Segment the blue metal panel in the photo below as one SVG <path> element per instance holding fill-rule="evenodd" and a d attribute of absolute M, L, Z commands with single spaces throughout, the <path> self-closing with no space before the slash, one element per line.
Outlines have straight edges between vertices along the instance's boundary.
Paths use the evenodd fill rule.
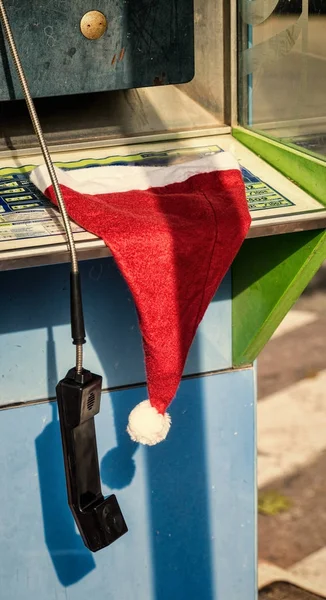
<path fill-rule="evenodd" d="M 42 97 L 177 83 L 189 81 L 194 76 L 194 23 L 193 0 L 164 0 L 164 2 L 149 0 L 91 0 L 85 1 L 47 0 L 28 2 L 24 0 L 7 0 L 6 5 L 16 41 L 33 95 Z M 0 31 L 0 100 L 22 98 L 21 87 Z M 80 30 L 80 21 L 84 14 L 91 10 L 102 11 L 108 22 L 107 32 L 98 40 L 85 39 Z"/>
<path fill-rule="evenodd" d="M 0 321 L 0 405 L 54 397 L 56 383 L 74 363 L 74 348 L 71 343 L 69 320 L 69 265 L 57 265 L 47 267 L 0 273 L 1 306 L 2 314 Z M 81 268 L 88 342 L 85 347 L 85 363 L 88 368 L 104 376 L 104 388 L 145 382 L 142 347 L 134 306 L 129 292 L 112 259 L 108 259 L 82 262 Z M 214 371 L 231 367 L 231 284 L 229 274 L 221 285 L 203 320 L 189 356 L 186 373 L 190 374 Z"/>
<path fill-rule="evenodd" d="M 112 546 L 94 555 L 84 548 L 67 507 L 56 405 L 43 404 L 0 412 L 0 502 L 1 508 L 0 531 L 0 567 L 1 597 L 5 600 L 87 600 L 91 597 L 100 600 L 255 600 L 255 492 L 254 461 L 255 451 L 253 370 L 248 369 L 183 381 L 176 400 L 171 407 L 173 425 L 167 441 L 154 448 L 139 447 L 130 441 L 124 430 L 129 410 L 146 395 L 144 387 L 103 395 L 101 414 L 96 418 L 102 476 L 106 492 L 118 488 L 118 498 L 129 527 L 129 533 Z"/>

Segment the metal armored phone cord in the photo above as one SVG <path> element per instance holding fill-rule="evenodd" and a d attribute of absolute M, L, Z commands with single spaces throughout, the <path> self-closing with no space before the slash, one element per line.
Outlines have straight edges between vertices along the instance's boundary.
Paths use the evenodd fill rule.
<path fill-rule="evenodd" d="M 71 325 L 73 342 L 76 346 L 76 369 L 78 375 L 82 372 L 83 362 L 83 345 L 85 342 L 85 334 L 80 283 L 79 269 L 75 245 L 70 223 L 54 167 L 43 133 L 39 120 L 29 89 L 13 36 L 4 5 L 3 0 L 0 0 L 0 11 L 1 19 L 15 65 L 22 87 L 33 126 L 40 145 L 62 218 L 67 238 L 70 255 L 71 265 L 71 278 L 70 282 L 71 304 Z"/>

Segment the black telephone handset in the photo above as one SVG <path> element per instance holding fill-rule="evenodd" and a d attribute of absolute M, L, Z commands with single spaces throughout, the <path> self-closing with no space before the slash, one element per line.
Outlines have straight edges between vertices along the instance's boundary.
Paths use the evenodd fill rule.
<path fill-rule="evenodd" d="M 95 552 L 109 545 L 125 534 L 128 530 L 116 498 L 114 494 L 104 499 L 101 488 L 94 418 L 100 409 L 101 390 L 102 378 L 84 369 L 81 374 L 77 374 L 75 367 L 69 371 L 64 379 L 59 382 L 56 388 L 61 430 L 68 497 L 68 501 L 81 535 L 85 544 L 91 551 Z"/>

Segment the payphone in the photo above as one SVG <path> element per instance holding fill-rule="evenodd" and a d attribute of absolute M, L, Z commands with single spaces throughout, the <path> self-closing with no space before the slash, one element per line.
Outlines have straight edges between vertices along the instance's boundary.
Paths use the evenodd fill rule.
<path fill-rule="evenodd" d="M 46 148 L 56 167 L 70 175 L 101 168 L 127 168 L 166 169 L 231 152 L 239 162 L 252 222 L 247 238 L 209 306 L 190 351 L 172 415 L 177 426 L 161 446 L 146 449 L 129 439 L 124 427 L 130 409 L 142 399 L 145 377 L 137 314 L 130 291 L 117 270 L 109 250 L 102 240 L 73 221 L 69 225 L 80 264 L 88 345 L 85 351 L 88 371 L 77 370 L 66 372 L 70 363 L 68 297 L 70 256 L 63 219 L 32 181 L 31 174 L 43 161 L 4 30 L 0 39 L 0 286 L 4 317 L 0 329 L 0 453 L 3 462 L 0 498 L 5 517 L 0 528 L 0 576 L 7 600 L 28 600 L 35 597 L 83 599 L 92 593 L 101 598 L 237 600 L 256 597 L 255 362 L 259 352 L 324 259 L 326 212 L 319 178 L 324 176 L 323 160 L 295 143 L 317 124 L 302 114 L 300 123 L 280 118 L 279 105 L 272 112 L 269 92 L 258 96 L 267 69 L 274 78 L 277 61 L 297 50 L 292 41 L 305 43 L 309 16 L 306 3 L 283 22 L 277 2 L 223 2 L 219 0 L 130 0 L 86 2 L 3 0 L 5 8 L 43 133 Z M 72 268 L 72 313 L 77 318 L 77 348 L 84 341 L 83 318 L 78 312 L 79 285 Z M 61 430 L 69 502 L 79 530 L 78 534 L 67 505 L 59 426 Z M 16 493 L 17 505 L 13 514 L 11 502 Z"/>

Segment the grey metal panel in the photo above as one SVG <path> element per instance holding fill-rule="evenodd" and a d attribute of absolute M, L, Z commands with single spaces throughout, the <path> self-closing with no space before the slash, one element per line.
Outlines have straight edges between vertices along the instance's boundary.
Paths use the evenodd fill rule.
<path fill-rule="evenodd" d="M 143 51 L 142 61 L 138 57 L 139 51 L 132 52 L 125 50 L 122 61 L 115 59 L 114 69 L 126 69 L 127 62 L 135 77 L 146 59 L 153 70 L 148 87 L 116 90 L 108 85 L 103 89 L 109 91 L 36 98 L 36 104 L 48 143 L 52 145 L 60 145 L 104 141 L 132 140 L 144 136 L 173 136 L 177 138 L 207 134 L 230 121 L 230 39 L 235 40 L 235 19 L 230 23 L 230 0 L 142 0 L 143 5 L 157 7 L 157 16 L 164 12 L 163 18 L 156 19 L 151 35 L 162 26 L 170 33 L 171 28 L 166 26 L 174 1 L 177 9 L 179 38 L 169 49 L 168 56 L 160 54 L 153 40 L 149 41 L 146 22 L 144 19 L 144 44 L 148 51 L 149 59 Z M 35 147 L 36 141 L 23 101 L 15 102 L 1 101 L 1 71 L 3 67 L 0 60 L 0 152 Z M 40 87 L 58 85 L 50 80 L 54 72 L 60 72 L 59 94 L 66 94 L 64 75 L 69 65 L 53 64 L 46 72 L 37 65 L 41 55 L 39 45 L 29 49 L 37 55 L 24 56 L 29 81 Z M 6 0 L 7 6 L 27 7 L 48 6 L 50 1 L 28 0 Z M 153 85 L 155 79 L 156 83 L 172 81 L 172 71 L 163 65 L 164 59 L 177 72 L 177 63 L 182 66 L 182 76 L 175 85 Z M 80 64 L 78 51 L 71 57 L 65 55 L 66 60 L 75 66 L 74 77 L 78 79 Z M 82 64 L 82 75 L 92 77 L 99 76 L 95 68 L 96 60 L 92 61 L 92 73 L 84 60 Z M 81 44 L 94 49 L 99 47 L 103 40 L 88 41 L 78 31 L 79 24 L 75 33 L 82 38 Z M 190 43 L 190 36 L 182 36 L 182 29 L 186 26 L 191 30 L 195 40 L 194 49 Z M 106 62 L 103 79 L 108 83 L 108 73 L 113 72 L 111 62 Z M 95 3 L 83 2 L 83 12 L 95 7 Z M 191 16 L 191 23 L 185 24 L 184 14 L 188 11 Z M 138 0 L 128 0 L 136 7 L 142 5 Z M 80 0 L 70 3 L 73 10 L 80 4 Z M 51 51 L 51 57 L 61 50 L 55 46 Z M 100 0 L 95 9 L 104 5 L 104 0 Z M 176 60 L 175 47 L 181 49 Z M 66 15 L 69 2 L 63 5 Z M 129 45 L 134 43 L 131 37 L 127 39 Z M 93 50 L 93 58 L 98 56 L 97 50 Z M 157 60 L 150 60 L 157 51 Z M 19 90 L 11 88 L 12 96 Z M 188 78 L 191 82 L 178 84 Z M 195 74 L 190 73 L 190 63 Z M 126 75 L 131 76 L 130 70 Z"/>
<path fill-rule="evenodd" d="M 41 97 L 110 90 L 117 90 L 140 87 L 185 82 L 191 80 L 194 74 L 194 31 L 193 0 L 105 0 L 93 0 L 68 2 L 64 0 L 48 0 L 28 2 L 24 0 L 9 0 L 6 4 L 15 39 L 34 97 Z M 21 98 L 22 94 L 11 59 L 2 39 L 0 74 L 0 100 Z M 102 11 L 108 22 L 107 31 L 99 40 L 87 40 L 80 31 L 80 20 L 86 12 L 93 10 Z"/>

